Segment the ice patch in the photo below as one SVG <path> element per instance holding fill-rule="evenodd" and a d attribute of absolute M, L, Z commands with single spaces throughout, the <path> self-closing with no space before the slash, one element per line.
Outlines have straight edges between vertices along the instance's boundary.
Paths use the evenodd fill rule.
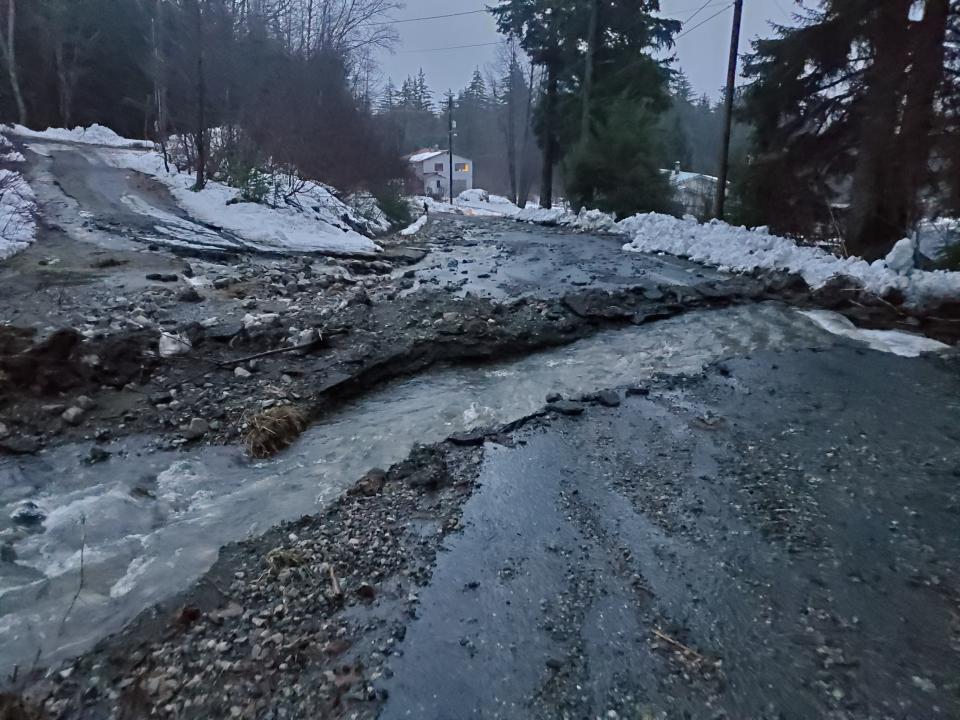
<path fill-rule="evenodd" d="M 861 329 L 857 327 L 847 318 L 834 312 L 822 310 L 804 310 L 798 312 L 828 332 L 865 343 L 872 349 L 905 357 L 917 357 L 923 353 L 940 351 L 950 349 L 950 345 L 922 336 L 899 331 Z"/>

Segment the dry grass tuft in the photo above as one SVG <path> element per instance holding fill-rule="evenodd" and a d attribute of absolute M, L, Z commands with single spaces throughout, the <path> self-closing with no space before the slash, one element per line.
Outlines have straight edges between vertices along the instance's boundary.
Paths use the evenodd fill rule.
<path fill-rule="evenodd" d="M 285 405 L 271 408 L 248 419 L 248 428 L 245 440 L 246 447 L 250 455 L 257 458 L 267 458 L 288 447 L 308 427 L 305 412 L 293 406 Z"/>

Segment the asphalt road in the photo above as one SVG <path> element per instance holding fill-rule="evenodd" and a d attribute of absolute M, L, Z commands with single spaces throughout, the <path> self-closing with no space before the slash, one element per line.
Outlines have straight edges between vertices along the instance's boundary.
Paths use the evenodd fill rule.
<path fill-rule="evenodd" d="M 592 408 L 579 418 L 557 418 L 549 428 L 521 433 L 516 448 L 488 445 L 478 490 L 463 510 L 464 531 L 448 540 L 392 670 L 383 718 L 731 718 L 779 720 L 813 718 L 957 718 L 960 714 L 960 387 L 956 361 L 905 359 L 843 345 L 827 351 L 792 351 L 731 360 L 706 374 L 611 409 Z"/>

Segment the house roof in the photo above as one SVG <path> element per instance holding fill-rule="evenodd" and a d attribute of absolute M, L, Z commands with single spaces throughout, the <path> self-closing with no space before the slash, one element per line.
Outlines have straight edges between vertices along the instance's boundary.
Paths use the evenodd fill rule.
<path fill-rule="evenodd" d="M 409 157 L 409 163 L 418 163 L 426 161 L 438 156 L 446 154 L 446 151 L 440 150 L 430 150 L 426 151 L 421 151 Z"/>
<path fill-rule="evenodd" d="M 718 182 L 718 178 L 708 175 L 697 173 L 674 170 L 661 169 L 661 173 L 665 175 L 669 175 L 670 182 L 675 186 L 680 187 L 696 180 L 703 180 L 712 183 Z"/>

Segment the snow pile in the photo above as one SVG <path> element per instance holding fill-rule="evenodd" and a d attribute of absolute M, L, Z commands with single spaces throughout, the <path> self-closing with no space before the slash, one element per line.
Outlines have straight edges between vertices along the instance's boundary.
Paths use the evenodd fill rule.
<path fill-rule="evenodd" d="M 98 124 L 94 124 L 87 128 L 77 127 L 71 130 L 60 128 L 49 128 L 43 131 L 35 131 L 21 125 L 5 126 L 4 131 L 19 136 L 40 139 L 123 148 L 136 148 L 153 149 L 154 145 L 151 141 L 136 140 L 124 138 L 118 135 L 112 130 Z"/>
<path fill-rule="evenodd" d="M 25 158 L 19 151 L 15 150 L 11 142 L 4 136 L 0 134 L 0 162 L 15 163 L 25 162 Z"/>
<path fill-rule="evenodd" d="M 167 186 L 178 203 L 192 218 L 232 233 L 257 250 L 269 252 L 322 252 L 342 254 L 371 254 L 381 251 L 378 245 L 353 227 L 364 227 L 363 219 L 356 215 L 325 186 L 309 182 L 299 189 L 292 204 L 272 206 L 238 200 L 241 191 L 211 180 L 200 193 L 192 189 L 195 181 L 192 175 L 165 170 L 162 158 L 158 152 L 103 149 L 99 154 L 107 164 L 137 171 L 154 177 Z"/>
<path fill-rule="evenodd" d="M 898 331 L 880 330 L 870 330 L 858 328 L 847 318 L 837 313 L 823 310 L 797 311 L 828 332 L 863 342 L 873 349 L 906 357 L 916 357 L 923 353 L 940 351 L 951 349 L 948 345 L 926 337 Z"/>
<path fill-rule="evenodd" d="M 618 232 L 617 224 L 614 217 L 608 214 L 598 210 L 588 210 L 583 207 L 572 224 L 578 229 L 587 232 Z"/>
<path fill-rule="evenodd" d="M 914 240 L 902 240 L 886 259 L 871 263 L 859 258 L 839 258 L 818 248 L 798 246 L 793 240 L 769 234 L 766 228 L 750 229 L 732 226 L 716 220 L 701 225 L 691 216 L 679 219 L 666 215 L 649 213 L 634 216 L 617 223 L 618 229 L 632 239 L 623 248 L 629 252 L 666 253 L 730 271 L 747 272 L 762 270 L 776 270 L 798 274 L 813 288 L 821 287 L 835 276 L 847 276 L 860 280 L 867 291 L 881 296 L 892 290 L 901 290 L 911 305 L 920 306 L 960 298 L 960 273 L 943 271 L 930 272 L 907 269 L 903 257 L 913 255 Z"/>
<path fill-rule="evenodd" d="M 478 217 L 515 217 L 521 210 L 507 198 L 493 194 L 481 189 L 471 189 L 463 192 L 451 203 L 437 200 L 428 196 L 415 196 L 410 199 L 412 207 L 416 210 L 421 211 L 426 207 L 429 212 L 455 214 Z"/>
<path fill-rule="evenodd" d="M 424 214 L 412 224 L 400 231 L 400 236 L 412 236 L 418 233 L 425 225 L 428 219 L 428 215 Z"/>
<path fill-rule="evenodd" d="M 567 211 L 560 208 L 554 208 L 548 209 L 529 206 L 521 210 L 513 217 L 519 222 L 524 222 L 548 226 L 568 226 L 573 224 L 577 220 L 577 216 Z"/>
<path fill-rule="evenodd" d="M 22 250 L 35 240 L 37 228 L 35 215 L 37 208 L 36 199 L 32 190 L 20 173 L 7 169 L 0 169 L 0 260 L 5 259 Z"/>

